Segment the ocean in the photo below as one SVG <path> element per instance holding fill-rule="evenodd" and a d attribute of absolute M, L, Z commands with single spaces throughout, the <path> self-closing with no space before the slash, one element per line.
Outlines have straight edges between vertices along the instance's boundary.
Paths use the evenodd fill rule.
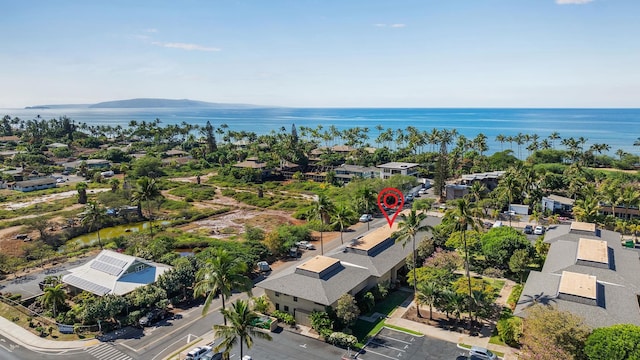
<path fill-rule="evenodd" d="M 455 129 L 470 140 L 480 133 L 486 135 L 490 154 L 500 150 L 512 148 L 517 156 L 517 145 L 497 142 L 496 135 L 515 136 L 520 133 L 530 135 L 537 134 L 540 141 L 557 131 L 561 138 L 587 138 L 586 147 L 596 143 L 605 143 L 611 146 L 609 154 L 613 156 L 618 149 L 634 154 L 640 154 L 640 147 L 632 145 L 640 136 L 640 109 L 592 109 L 454 108 L 267 108 L 216 109 L 212 108 L 157 108 L 133 109 L 127 108 L 109 109 L 87 108 L 15 109 L 0 109 L 0 114 L 25 119 L 33 119 L 38 115 L 46 119 L 67 116 L 79 122 L 85 122 L 91 125 L 120 125 L 126 128 L 131 120 L 150 122 L 158 118 L 163 126 L 185 122 L 204 126 L 209 119 L 215 128 L 226 123 L 231 130 L 255 132 L 259 135 L 279 130 L 284 126 L 288 132 L 292 125 L 316 128 L 319 124 L 325 130 L 333 125 L 339 130 L 355 127 L 369 128 L 369 143 L 375 147 L 378 134 L 377 125 L 395 130 L 413 126 L 419 130 L 429 132 L 433 129 Z M 555 140 L 555 148 L 561 148 L 560 140 Z M 522 156 L 527 155 L 523 145 Z"/>

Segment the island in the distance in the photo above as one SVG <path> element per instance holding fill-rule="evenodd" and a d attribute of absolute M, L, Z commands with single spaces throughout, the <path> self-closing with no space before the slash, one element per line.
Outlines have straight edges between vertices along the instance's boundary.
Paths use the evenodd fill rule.
<path fill-rule="evenodd" d="M 216 103 L 184 99 L 141 98 L 120 100 L 102 102 L 94 104 L 79 104 L 57 105 L 44 105 L 28 106 L 24 109 L 37 109 L 68 108 L 192 108 L 196 107 L 201 108 L 220 108 L 229 109 L 252 108 L 264 108 L 268 106 L 244 104 Z"/>

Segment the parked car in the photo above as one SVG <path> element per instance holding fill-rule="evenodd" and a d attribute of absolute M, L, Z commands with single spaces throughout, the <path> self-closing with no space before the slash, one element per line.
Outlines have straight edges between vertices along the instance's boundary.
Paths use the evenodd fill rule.
<path fill-rule="evenodd" d="M 470 358 L 472 359 L 493 360 L 497 359 L 497 355 L 485 348 L 474 346 L 469 350 Z"/>
<path fill-rule="evenodd" d="M 198 360 L 203 359 L 203 357 L 207 354 L 211 353 L 213 347 L 209 346 L 200 346 L 202 347 L 197 347 L 193 349 L 187 353 L 186 360 Z"/>
<path fill-rule="evenodd" d="M 201 360 L 222 360 L 222 355 L 224 355 L 220 352 L 216 353 L 211 352 L 203 355 L 200 359 Z"/>
<path fill-rule="evenodd" d="M 373 218 L 371 214 L 362 214 L 360 218 L 359 219 L 360 222 L 367 222 L 372 221 Z"/>
<path fill-rule="evenodd" d="M 250 355 L 247 355 L 243 356 L 242 360 L 252 360 L 252 357 Z"/>
<path fill-rule="evenodd" d="M 543 235 L 545 233 L 545 229 L 544 226 L 539 225 L 535 227 L 534 232 L 535 235 Z"/>
<path fill-rule="evenodd" d="M 523 230 L 525 234 L 531 234 L 533 233 L 533 229 L 532 225 L 526 225 Z"/>
<path fill-rule="evenodd" d="M 260 261 L 257 263 L 257 267 L 260 272 L 267 272 L 271 271 L 271 269 L 269 265 L 266 261 Z"/>
<path fill-rule="evenodd" d="M 145 315 L 139 319 L 139 325 L 143 327 L 147 326 L 151 326 L 154 323 L 165 318 L 167 314 L 167 312 L 165 309 L 153 308 Z"/>
<path fill-rule="evenodd" d="M 316 249 L 315 246 L 307 241 L 300 241 L 295 243 L 295 245 L 299 248 L 309 250 L 314 250 Z"/>
<path fill-rule="evenodd" d="M 407 194 L 405 197 L 405 201 L 408 202 L 410 202 L 414 200 L 414 198 L 413 194 Z"/>
<path fill-rule="evenodd" d="M 427 194 L 428 190 L 424 188 L 423 188 L 419 190 L 418 193 L 418 194 L 423 195 Z"/>

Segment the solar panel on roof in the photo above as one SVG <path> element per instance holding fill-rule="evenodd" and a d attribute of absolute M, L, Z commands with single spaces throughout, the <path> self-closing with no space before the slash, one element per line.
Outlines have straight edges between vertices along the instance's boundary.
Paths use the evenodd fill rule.
<path fill-rule="evenodd" d="M 122 274 L 123 269 L 109 264 L 98 260 L 97 259 L 92 262 L 90 266 L 91 268 L 114 276 L 118 276 L 121 272 Z"/>
<path fill-rule="evenodd" d="M 103 254 L 96 260 L 104 262 L 106 263 L 120 268 L 124 268 L 127 264 L 127 261 Z"/>
<path fill-rule="evenodd" d="M 67 275 L 64 279 L 65 282 L 75 287 L 91 292 L 100 296 L 103 296 L 111 291 L 111 289 L 92 282 L 88 280 L 78 277 L 74 275 Z"/>

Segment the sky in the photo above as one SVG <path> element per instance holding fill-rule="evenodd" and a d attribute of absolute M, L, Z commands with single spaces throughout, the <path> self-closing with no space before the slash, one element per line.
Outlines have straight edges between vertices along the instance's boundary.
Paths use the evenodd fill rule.
<path fill-rule="evenodd" d="M 0 108 L 11 108 L 47 104 L 76 104 L 135 98 L 191 99 L 211 102 L 304 107 L 640 107 L 640 0 L 251 0 L 165 1 L 129 0 L 89 1 L 83 0 L 43 1 L 0 0 L 3 15 L 0 36 Z"/>

